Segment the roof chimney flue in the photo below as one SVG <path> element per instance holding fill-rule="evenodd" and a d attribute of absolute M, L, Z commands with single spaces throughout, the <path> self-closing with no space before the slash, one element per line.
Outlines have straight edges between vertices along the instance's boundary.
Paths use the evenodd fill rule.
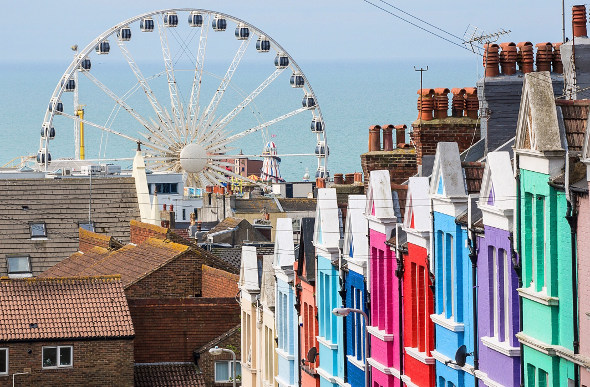
<path fill-rule="evenodd" d="M 586 25 L 587 21 L 586 13 L 586 9 L 585 5 L 576 5 L 572 7 L 572 29 L 574 37 L 587 37 L 587 29 Z"/>

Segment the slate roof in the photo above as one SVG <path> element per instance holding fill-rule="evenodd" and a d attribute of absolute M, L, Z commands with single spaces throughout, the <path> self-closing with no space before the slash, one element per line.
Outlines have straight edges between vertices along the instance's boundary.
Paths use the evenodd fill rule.
<path fill-rule="evenodd" d="M 469 194 L 478 193 L 480 192 L 483 175 L 485 167 L 485 163 L 477 162 L 463 162 L 462 165 L 464 173 L 466 189 Z"/>
<path fill-rule="evenodd" d="M 239 226 L 242 221 L 244 221 L 244 219 L 243 218 L 231 217 L 227 217 L 210 230 L 207 234 L 211 234 L 222 231 L 229 230 L 233 229 Z"/>
<path fill-rule="evenodd" d="M 129 244 L 118 250 L 113 251 L 96 261 L 80 259 L 78 253 L 74 254 L 69 258 L 40 275 L 40 277 L 59 277 L 71 274 L 77 264 L 78 272 L 74 275 L 83 276 L 88 276 L 120 274 L 122 285 L 126 288 L 150 274 L 176 258 L 186 253 L 190 250 L 189 246 L 155 238 L 149 238 L 138 245 Z"/>
<path fill-rule="evenodd" d="M 211 249 L 211 253 L 215 256 L 239 270 L 241 264 L 242 250 L 241 245 L 237 247 L 229 247 L 225 248 L 221 247 Z M 256 246 L 256 251 L 258 256 L 265 255 L 274 255 L 274 246 Z"/>
<path fill-rule="evenodd" d="M 147 364 L 135 364 L 134 369 L 134 387 L 206 387 L 203 375 L 198 373 L 196 366 L 192 363 L 161 363 Z"/>
<path fill-rule="evenodd" d="M 310 212 L 314 212 L 316 208 L 316 199 L 302 198 L 276 198 L 278 202 L 283 209 L 283 211 L 280 210 L 274 198 L 264 197 L 255 197 L 257 198 L 243 199 L 235 199 L 235 206 L 233 209 L 236 214 L 245 213 L 261 213 L 265 208 L 268 213 L 291 212 L 302 212 L 306 211 Z"/>
<path fill-rule="evenodd" d="M 89 178 L 44 179 L 0 179 L 0 255 L 0 276 L 7 274 L 5 255 L 29 255 L 33 274 L 38 275 L 78 250 L 78 232 L 80 223 L 88 223 L 89 199 Z M 92 183 L 91 218 L 98 233 L 111 235 L 119 241 L 129 242 L 128 223 L 131 219 L 140 219 L 134 179 L 125 177 L 94 177 Z M 31 240 L 29 222 L 46 222 L 47 239 Z"/>
<path fill-rule="evenodd" d="M 315 212 L 317 203 L 315 198 L 279 198 L 278 200 L 282 207 L 285 212 Z"/>
<path fill-rule="evenodd" d="M 134 330 L 122 283 L 119 276 L 106 276 L 102 277 L 68 278 L 56 278 L 0 279 L 0 341 L 56 340 L 61 339 L 131 338 L 134 336 Z"/>

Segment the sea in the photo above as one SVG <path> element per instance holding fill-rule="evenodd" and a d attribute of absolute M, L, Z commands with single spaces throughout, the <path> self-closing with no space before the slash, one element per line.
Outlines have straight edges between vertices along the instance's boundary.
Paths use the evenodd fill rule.
<path fill-rule="evenodd" d="M 417 91 L 420 87 L 420 73 L 416 68 L 429 68 L 423 74 L 423 87 L 473 87 L 481 73 L 480 59 L 474 55 L 472 59 L 456 60 L 434 58 L 413 60 L 401 58 L 384 61 L 309 60 L 298 63 L 313 90 L 325 124 L 325 139 L 329 147 L 328 168 L 331 174 L 361 171 L 360 155 L 367 151 L 369 126 L 377 124 L 411 124 L 417 117 Z M 54 62 L 0 63 L 0 167 L 18 156 L 33 155 L 44 146 L 39 136 L 49 101 L 68 64 L 68 60 L 58 63 Z M 313 178 L 318 160 L 313 156 L 319 137 L 310 130 L 311 119 L 316 112 L 304 112 L 228 144 L 227 154 L 260 155 L 267 141 L 274 141 L 281 159 L 281 174 L 287 181 L 300 181 L 307 170 Z M 287 68 L 251 103 L 233 119 L 219 138 L 225 138 L 274 119 L 301 107 L 303 90 L 290 87 L 289 81 L 292 71 Z M 93 54 L 91 73 L 146 120 L 156 119 L 156 114 L 138 83 L 138 79 L 119 53 L 119 57 Z M 79 102 L 85 110 L 86 120 L 141 140 L 142 126 L 118 105 L 86 75 L 78 74 Z M 275 71 L 273 54 L 263 57 L 244 58 L 234 73 L 230 84 L 215 112 L 216 120 L 224 117 L 243 101 L 245 97 Z M 118 163 L 124 168 L 130 166 L 136 147 L 135 142 L 87 125 L 85 131 L 86 158 Z M 199 103 L 201 113 L 208 106 L 231 62 L 233 51 L 225 58 L 206 58 L 202 79 Z M 169 87 L 159 46 L 155 58 L 138 64 L 153 93 L 164 108 L 171 110 Z M 64 117 L 54 117 L 56 136 L 48 145 L 53 159 L 74 157 L 74 121 Z M 189 102 L 194 76 L 194 61 L 182 57 L 173 59 L 179 99 L 186 108 Z M 66 113 L 73 114 L 73 93 L 64 93 L 61 99 Z"/>

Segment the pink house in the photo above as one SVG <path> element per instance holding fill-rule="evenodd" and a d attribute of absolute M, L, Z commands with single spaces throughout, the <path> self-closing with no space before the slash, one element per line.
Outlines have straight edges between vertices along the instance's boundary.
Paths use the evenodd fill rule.
<path fill-rule="evenodd" d="M 367 361 L 371 367 L 371 387 L 400 386 L 400 352 L 399 321 L 399 303 L 398 282 L 395 272 L 397 266 L 394 253 L 385 242 L 390 238 L 398 220 L 394 210 L 389 172 L 385 170 L 377 170 L 370 173 L 365 214 L 369 227 L 369 245 L 370 249 L 369 272 L 369 284 L 371 304 L 371 319 L 369 329 L 371 343 L 370 356 Z"/>

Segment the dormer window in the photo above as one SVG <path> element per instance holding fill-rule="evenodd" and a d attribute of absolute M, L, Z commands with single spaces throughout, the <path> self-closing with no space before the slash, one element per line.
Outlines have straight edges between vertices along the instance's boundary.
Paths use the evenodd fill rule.
<path fill-rule="evenodd" d="M 32 277 L 31 267 L 30 262 L 30 256 L 9 256 L 7 258 L 8 276 L 11 278 L 17 278 Z"/>
<path fill-rule="evenodd" d="M 30 224 L 30 231 L 31 239 L 40 239 L 47 238 L 47 235 L 46 226 L 45 222 L 35 222 Z"/>

